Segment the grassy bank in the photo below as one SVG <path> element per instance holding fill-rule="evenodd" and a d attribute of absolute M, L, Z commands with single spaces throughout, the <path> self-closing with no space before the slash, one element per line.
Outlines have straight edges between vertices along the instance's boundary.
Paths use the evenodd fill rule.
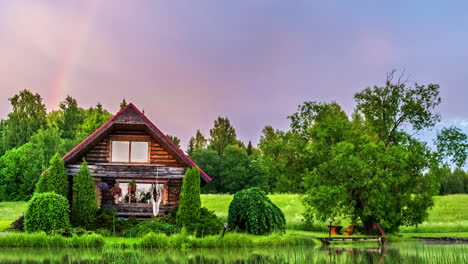
<path fill-rule="evenodd" d="M 245 234 L 233 233 L 228 233 L 223 237 L 219 236 L 208 236 L 201 238 L 196 237 L 182 233 L 169 236 L 161 234 L 150 233 L 141 238 L 126 238 L 104 237 L 96 234 L 80 236 L 64 237 L 57 235 L 47 235 L 43 233 L 27 234 L 29 233 L 13 233 L 0 236 L 0 247 L 20 247 L 51 248 L 122 248 L 170 248 L 174 249 L 195 248 L 261 248 L 278 247 L 301 246 L 312 246 L 317 242 L 309 237 L 291 234 L 274 234 L 267 236 L 257 236 Z"/>

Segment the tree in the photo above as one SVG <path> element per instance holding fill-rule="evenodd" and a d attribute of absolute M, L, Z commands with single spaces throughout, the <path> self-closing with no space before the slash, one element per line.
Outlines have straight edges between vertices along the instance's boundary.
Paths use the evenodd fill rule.
<path fill-rule="evenodd" d="M 113 116 L 107 110 L 103 109 L 102 105 L 99 102 L 95 108 L 90 108 L 86 110 L 85 118 L 80 128 L 80 132 L 77 138 L 80 142 L 82 140 L 92 133 L 100 127 Z"/>
<path fill-rule="evenodd" d="M 178 137 L 167 134 L 166 136 L 176 145 L 179 147 L 180 147 L 180 139 Z"/>
<path fill-rule="evenodd" d="M 417 131 L 434 126 L 440 119 L 440 115 L 434 112 L 435 107 L 441 103 L 441 99 L 439 95 L 439 85 L 435 84 L 430 84 L 426 86 L 415 83 L 414 87 L 408 86 L 408 81 L 402 81 L 403 74 L 394 83 L 394 77 L 396 70 L 387 75 L 387 79 L 383 87 L 374 86 L 373 88 L 367 88 L 354 96 L 357 104 L 357 108 L 365 117 L 372 127 L 386 144 L 387 147 L 393 144 L 398 144 L 401 140 L 399 137 L 401 127 L 406 123 L 412 126 L 413 130 Z"/>
<path fill-rule="evenodd" d="M 214 122 L 214 127 L 210 130 L 210 134 L 211 138 L 209 147 L 217 151 L 219 155 L 223 154 L 225 148 L 229 145 L 233 145 L 238 143 L 235 129 L 231 125 L 229 120 L 227 117 L 223 118 L 219 116 Z"/>
<path fill-rule="evenodd" d="M 283 212 L 274 204 L 271 201 L 266 195 L 266 193 L 259 188 L 249 188 L 251 189 L 241 190 L 235 194 L 232 201 L 229 206 L 228 221 L 229 229 L 256 235 L 267 235 L 275 231 L 284 232 L 285 230 L 286 221 Z"/>
<path fill-rule="evenodd" d="M 120 110 L 121 110 L 127 106 L 127 103 L 124 97 L 122 101 L 120 104 Z"/>
<path fill-rule="evenodd" d="M 249 167 L 250 161 L 248 156 L 246 150 L 236 145 L 230 145 L 225 148 L 221 163 L 221 171 L 220 173 L 222 185 L 222 192 L 234 193 L 247 187 L 249 187 L 249 183 L 251 179 L 251 175 L 249 173 Z"/>
<path fill-rule="evenodd" d="M 75 138 L 79 127 L 81 126 L 84 120 L 85 114 L 83 109 L 79 108 L 76 99 L 69 96 L 67 96 L 64 102 L 60 102 L 60 108 L 63 113 L 63 119 L 59 123 L 59 128 L 62 133 L 62 138 L 66 138 L 71 139 Z"/>
<path fill-rule="evenodd" d="M 224 188 L 222 184 L 220 175 L 221 167 L 221 158 L 216 151 L 209 149 L 200 149 L 202 150 L 197 150 L 192 153 L 190 157 L 196 164 L 212 178 L 213 180 L 203 186 L 203 191 L 210 193 L 216 193 L 223 192 Z"/>
<path fill-rule="evenodd" d="M 346 217 L 357 223 L 362 223 L 364 233 L 371 233 L 374 224 L 379 223 L 386 231 L 397 231 L 400 225 L 413 225 L 421 223 L 427 216 L 427 209 L 433 205 L 432 196 L 439 192 L 440 180 L 435 173 L 425 173 L 428 169 L 440 166 L 438 155 L 430 150 L 425 143 L 414 138 L 403 130 L 403 124 L 409 124 L 416 131 L 433 126 L 440 118 L 433 110 L 440 102 L 438 85 L 416 85 L 411 89 L 401 82 L 392 83 L 393 72 L 388 78 L 385 86 L 369 88 L 355 95 L 358 110 L 353 116 L 353 120 L 349 121 L 343 111 L 336 111 L 336 107 L 325 107 L 326 111 L 310 117 L 310 126 L 302 130 L 308 139 L 306 151 L 310 159 L 309 172 L 305 179 L 306 195 L 304 201 L 308 220 L 316 219 L 323 221 L 331 217 Z M 456 140 L 450 144 L 459 144 Z"/>
<path fill-rule="evenodd" d="M 77 174 L 73 178 L 72 208 L 71 217 L 71 221 L 73 225 L 85 228 L 90 228 L 93 223 L 97 210 L 97 200 L 95 190 L 94 181 L 90 171 L 85 160 L 84 159 Z"/>
<path fill-rule="evenodd" d="M 50 162 L 50 167 L 41 175 L 36 188 L 36 193 L 54 192 L 68 198 L 69 188 L 68 176 L 67 175 L 63 160 L 61 158 L 60 154 L 56 153 L 52 158 Z"/>
<path fill-rule="evenodd" d="M 253 153 L 253 147 L 251 141 L 249 141 L 248 145 L 246 150 L 248 155 L 251 156 Z"/>
<path fill-rule="evenodd" d="M 179 205 L 176 216 L 176 222 L 178 226 L 183 227 L 190 229 L 190 225 L 196 220 L 199 219 L 200 215 L 201 200 L 200 199 L 200 173 L 197 167 L 187 169 L 186 173 L 184 177 L 180 194 L 180 200 Z"/>
<path fill-rule="evenodd" d="M 61 195 L 51 192 L 47 192 L 45 193 L 36 193 L 31 200 L 26 211 L 24 221 L 24 229 L 28 232 L 35 232 L 44 231 L 48 233 L 56 230 L 68 228 L 70 227 L 69 216 L 68 212 L 69 204 L 66 198 Z"/>
<path fill-rule="evenodd" d="M 463 133 L 460 129 L 452 126 L 453 127 L 442 129 L 437 135 L 437 139 L 435 143 L 437 147 L 438 158 L 441 158 L 445 156 L 447 157 L 451 157 L 451 162 L 460 167 L 462 167 L 465 163 L 467 158 L 468 140 L 467 135 Z"/>
<path fill-rule="evenodd" d="M 29 141 L 30 137 L 40 129 L 46 125 L 46 109 L 39 94 L 34 94 L 27 90 L 22 90 L 20 93 L 9 99 L 13 107 L 13 111 L 8 114 L 7 128 L 5 131 L 4 151 L 8 150 L 15 147 L 18 147 Z"/>
<path fill-rule="evenodd" d="M 449 174 L 449 175 L 446 179 L 444 186 L 444 193 L 445 195 L 450 194 L 461 194 L 465 193 L 465 180 L 466 174 L 463 169 L 459 168 L 456 168 L 453 172 Z"/>

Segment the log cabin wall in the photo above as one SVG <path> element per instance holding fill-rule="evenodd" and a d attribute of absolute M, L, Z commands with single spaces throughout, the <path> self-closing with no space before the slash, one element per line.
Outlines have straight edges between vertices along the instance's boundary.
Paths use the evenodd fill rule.
<path fill-rule="evenodd" d="M 150 142 L 149 155 L 149 163 L 160 166 L 169 167 L 186 167 L 175 159 L 173 155 L 168 152 L 159 144 L 144 131 L 113 131 L 110 135 L 100 142 L 84 156 L 88 164 L 110 163 L 111 155 L 111 140 L 128 141 L 146 141 Z"/>

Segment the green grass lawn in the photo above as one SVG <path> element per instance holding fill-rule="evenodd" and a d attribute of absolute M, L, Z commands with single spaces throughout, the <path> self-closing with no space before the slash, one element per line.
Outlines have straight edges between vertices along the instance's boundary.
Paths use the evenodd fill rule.
<path fill-rule="evenodd" d="M 438 233 L 437 236 L 457 236 L 468 236 L 468 195 L 450 195 L 434 197 L 435 205 L 429 212 L 428 220 L 417 227 L 402 227 L 401 232 L 405 237 L 417 233 Z M 272 201 L 281 208 L 285 215 L 287 223 L 288 232 L 305 228 L 302 215 L 304 208 L 300 199 L 300 195 L 292 194 L 277 194 L 269 196 Z M 213 211 L 220 217 L 223 222 L 227 221 L 228 208 L 232 199 L 232 195 L 224 195 L 208 194 L 206 195 L 201 195 L 202 205 Z M 25 211 L 27 202 L 0 202 L 0 231 L 4 230 Z M 317 235 L 321 232 L 327 232 L 326 223 L 320 223 L 313 226 L 313 234 Z M 349 222 L 344 219 L 337 219 L 339 224 L 346 228 Z M 319 233 L 315 234 L 317 230 Z"/>

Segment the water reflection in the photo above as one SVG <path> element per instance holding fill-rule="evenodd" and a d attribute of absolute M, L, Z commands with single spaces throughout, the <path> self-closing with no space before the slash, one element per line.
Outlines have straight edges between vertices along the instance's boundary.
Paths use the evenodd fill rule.
<path fill-rule="evenodd" d="M 95 250 L 87 249 L 36 249 L 0 248 L 0 263 L 123 263 L 127 264 L 138 263 L 191 263 L 195 264 L 242 263 L 325 263 L 468 263 L 468 245 L 464 244 L 437 245 L 411 242 L 413 243 L 398 243 L 390 244 L 385 247 L 378 247 L 374 244 L 369 245 L 363 244 L 349 244 L 333 245 L 329 247 L 318 247 L 314 248 L 306 247 L 283 248 L 277 249 L 229 249 L 159 250 L 111 249 Z"/>

